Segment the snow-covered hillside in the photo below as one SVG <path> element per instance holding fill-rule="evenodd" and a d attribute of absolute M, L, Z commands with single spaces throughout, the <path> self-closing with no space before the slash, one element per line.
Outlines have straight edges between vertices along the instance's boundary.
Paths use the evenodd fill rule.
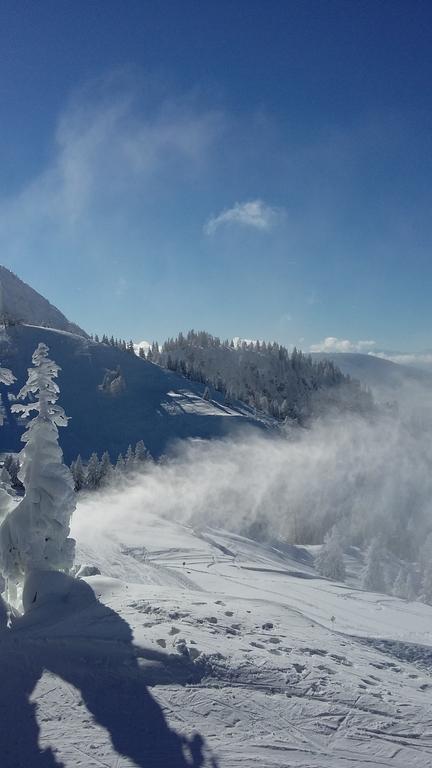
<path fill-rule="evenodd" d="M 143 439 L 153 456 L 159 456 L 175 440 L 192 437 L 209 438 L 229 434 L 241 427 L 253 427 L 266 428 L 273 420 L 261 420 L 254 415 L 251 409 L 241 404 L 224 405 L 222 397 L 216 395 L 210 400 L 202 399 L 203 386 L 131 354 L 105 344 L 95 342 L 76 334 L 33 326 L 18 325 L 4 329 L 0 337 L 0 361 L 13 371 L 17 379 L 16 385 L 7 390 L 0 385 L 0 394 L 6 421 L 0 432 L 0 451 L 21 450 L 20 437 L 22 428 L 10 410 L 9 394 L 18 391 L 25 381 L 32 354 L 40 341 L 50 348 L 50 356 L 62 368 L 59 375 L 60 401 L 70 419 L 68 429 L 61 430 L 60 441 L 68 464 L 79 454 L 86 460 L 93 451 L 100 453 L 108 449 L 114 461 L 119 452 L 126 452 L 128 444 Z"/>
<path fill-rule="evenodd" d="M 369 354 L 347 353 L 312 353 L 312 358 L 316 360 L 332 360 L 344 374 L 356 379 L 372 389 L 379 397 L 391 399 L 400 399 L 422 389 L 432 389 L 432 376 L 430 372 L 425 371 L 397 363 Z"/>
<path fill-rule="evenodd" d="M 238 768 L 297 766 L 337 768 L 382 766 L 426 768 L 432 761 L 431 718 L 432 608 L 319 579 L 301 550 L 292 549 L 290 555 L 226 532 L 207 528 L 199 530 L 128 507 L 128 491 L 81 500 L 73 524 L 80 562 L 97 566 L 102 573 L 79 582 L 57 573 L 48 588 L 40 579 L 30 585 L 26 599 L 30 608 L 25 616 L 0 634 L 2 753 L 7 768 L 85 767 Z"/>
<path fill-rule="evenodd" d="M 22 281 L 13 273 L 4 267 L 0 265 L 0 322 L 5 320 L 45 326 L 86 336 L 85 332 L 75 324 L 70 322 L 61 312 L 46 299 L 28 285 Z"/>

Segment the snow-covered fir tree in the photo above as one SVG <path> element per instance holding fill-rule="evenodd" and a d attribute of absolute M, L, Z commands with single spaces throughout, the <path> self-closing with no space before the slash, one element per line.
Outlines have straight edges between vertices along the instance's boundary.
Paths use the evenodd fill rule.
<path fill-rule="evenodd" d="M 94 451 L 91 456 L 87 465 L 86 482 L 86 487 L 90 490 L 94 490 L 98 488 L 100 484 L 101 475 L 100 470 L 100 465 L 98 457 Z"/>
<path fill-rule="evenodd" d="M 432 533 L 429 533 L 424 540 L 423 544 L 421 546 L 419 556 L 419 566 L 420 570 L 421 578 L 423 578 L 424 574 L 428 567 L 430 562 L 432 562 Z"/>
<path fill-rule="evenodd" d="M 374 539 L 368 548 L 366 555 L 366 562 L 362 582 L 363 588 L 369 591 L 380 592 L 386 593 L 387 588 L 384 559 L 384 551 L 382 543 L 379 539 Z"/>
<path fill-rule="evenodd" d="M 133 449 L 131 444 L 129 444 L 126 454 L 125 459 L 125 467 L 127 472 L 133 471 L 133 470 L 135 466 L 135 457 Z"/>
<path fill-rule="evenodd" d="M 329 360 L 316 361 L 295 348 L 290 354 L 286 348 L 276 343 L 254 342 L 240 342 L 236 345 L 204 332 L 191 330 L 185 335 L 180 333 L 176 339 L 171 338 L 166 341 L 160 351 L 157 345 L 152 346 L 151 359 L 165 367 L 215 389 L 231 402 L 239 400 L 249 404 L 253 398 L 253 406 L 279 420 L 291 419 L 301 423 L 313 413 L 320 412 L 328 405 L 361 413 L 370 410 L 373 406 L 372 395 L 361 387 L 360 383 L 347 377 Z"/>
<path fill-rule="evenodd" d="M 429 605 L 432 605 L 432 560 L 429 560 L 425 566 L 423 571 L 421 587 L 421 599 Z"/>
<path fill-rule="evenodd" d="M 315 559 L 315 566 L 318 572 L 324 577 L 339 581 L 344 581 L 346 575 L 343 554 L 343 550 L 340 535 L 335 525 L 325 537 L 323 545 Z"/>
<path fill-rule="evenodd" d="M 141 440 L 136 443 L 134 454 L 135 461 L 138 465 L 145 462 L 149 459 L 149 453 L 147 450 L 143 440 Z"/>
<path fill-rule="evenodd" d="M 75 491 L 79 492 L 81 490 L 85 487 L 86 480 L 85 473 L 82 461 L 81 455 L 78 455 L 77 459 L 73 462 L 71 466 L 71 470 L 74 481 Z"/>
<path fill-rule="evenodd" d="M 119 473 L 123 473 L 125 470 L 125 460 L 122 454 L 123 453 L 120 453 L 117 459 L 117 461 L 115 467 L 115 471 Z"/>
<path fill-rule="evenodd" d="M 59 389 L 54 379 L 58 377 L 59 366 L 48 358 L 49 348 L 44 344 L 39 344 L 32 357 L 33 367 L 28 369 L 28 379 L 18 395 L 19 399 L 33 398 L 29 404 L 15 403 L 11 409 L 26 418 L 35 412 L 22 438 L 25 445 L 20 454 L 20 469 L 19 476 L 25 488 L 25 496 L 0 525 L 0 568 L 7 585 L 7 597 L 15 603 L 17 597 L 17 590 L 30 570 L 47 569 L 69 570 L 73 563 L 75 543 L 69 536 L 71 516 L 75 508 L 74 482 L 71 473 L 64 463 L 62 452 L 58 443 L 58 427 L 67 427 L 67 418 L 62 408 L 56 404 L 59 396 Z"/>
<path fill-rule="evenodd" d="M 411 601 L 415 599 L 416 591 L 414 575 L 411 568 L 407 565 L 402 565 L 399 570 L 393 586 L 393 594 L 399 598 Z"/>
<path fill-rule="evenodd" d="M 112 473 L 113 468 L 111 462 L 109 453 L 106 450 L 101 457 L 101 461 L 99 466 L 100 482 L 101 485 L 108 485 L 110 481 Z"/>

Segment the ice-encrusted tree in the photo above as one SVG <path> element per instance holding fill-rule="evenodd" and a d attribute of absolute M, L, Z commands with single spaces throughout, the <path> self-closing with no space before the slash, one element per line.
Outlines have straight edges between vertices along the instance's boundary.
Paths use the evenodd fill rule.
<path fill-rule="evenodd" d="M 21 439 L 25 445 L 20 454 L 20 468 L 19 477 L 25 488 L 25 496 L 0 525 L 0 568 L 7 585 L 7 598 L 16 604 L 17 598 L 17 589 L 23 582 L 27 573 L 39 569 L 68 571 L 73 564 L 75 543 L 69 536 L 71 516 L 75 508 L 75 499 L 73 477 L 63 461 L 63 455 L 58 442 L 58 427 L 67 426 L 67 418 L 62 408 L 56 404 L 59 396 L 59 389 L 54 379 L 58 377 L 59 366 L 48 358 L 49 348 L 44 344 L 39 344 L 32 357 L 33 367 L 28 369 L 28 379 L 18 395 L 19 399 L 34 398 L 29 404 L 15 403 L 11 409 L 26 418 L 35 413 Z"/>
<path fill-rule="evenodd" d="M 381 592 L 385 593 L 387 589 L 385 574 L 383 545 L 379 539 L 374 539 L 367 550 L 366 559 L 366 563 L 363 575 L 362 585 L 367 591 Z"/>
<path fill-rule="evenodd" d="M 340 535 L 335 525 L 325 537 L 323 545 L 315 559 L 315 565 L 318 572 L 324 577 L 339 581 L 344 581 L 346 575 L 343 554 L 343 550 Z"/>

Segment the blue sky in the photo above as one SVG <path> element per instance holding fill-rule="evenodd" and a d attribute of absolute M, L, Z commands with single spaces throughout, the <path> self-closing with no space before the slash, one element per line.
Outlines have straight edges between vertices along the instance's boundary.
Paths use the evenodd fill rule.
<path fill-rule="evenodd" d="M 304 0 L 132 1 L 3 0 L 0 7 L 0 241 L 1 261 L 88 330 L 142 339 L 164 338 L 191 327 L 204 328 L 220 336 L 275 339 L 307 348 L 320 348 L 327 337 L 327 348 L 405 350 L 415 353 L 431 348 L 432 140 L 432 7 L 429 2 Z"/>

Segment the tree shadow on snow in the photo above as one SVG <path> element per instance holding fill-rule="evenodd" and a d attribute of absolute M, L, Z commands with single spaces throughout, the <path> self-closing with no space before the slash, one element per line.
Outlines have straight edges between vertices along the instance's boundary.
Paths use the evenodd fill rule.
<path fill-rule="evenodd" d="M 204 765 L 217 768 L 216 760 L 211 757 L 202 737 L 197 732 L 190 740 L 170 728 L 159 705 L 149 692 L 148 685 L 197 683 L 201 676 L 198 667 L 182 657 L 137 648 L 133 645 L 131 628 L 116 612 L 99 602 L 87 583 L 59 573 L 49 573 L 50 587 L 54 578 L 54 594 L 43 597 L 36 580 L 32 585 L 35 595 L 29 600 L 32 608 L 8 628 L 6 606 L 0 602 L 0 751 L 2 768 L 60 768 L 52 749 L 39 747 L 39 728 L 36 718 L 36 704 L 30 701 L 32 692 L 45 670 L 53 673 L 79 690 L 84 704 L 95 720 L 108 731 L 114 748 L 118 754 L 128 758 L 141 768 L 200 768 Z M 59 718 L 59 713 L 50 711 L 49 718 L 54 721 Z M 68 721 L 61 726 L 66 731 Z"/>

